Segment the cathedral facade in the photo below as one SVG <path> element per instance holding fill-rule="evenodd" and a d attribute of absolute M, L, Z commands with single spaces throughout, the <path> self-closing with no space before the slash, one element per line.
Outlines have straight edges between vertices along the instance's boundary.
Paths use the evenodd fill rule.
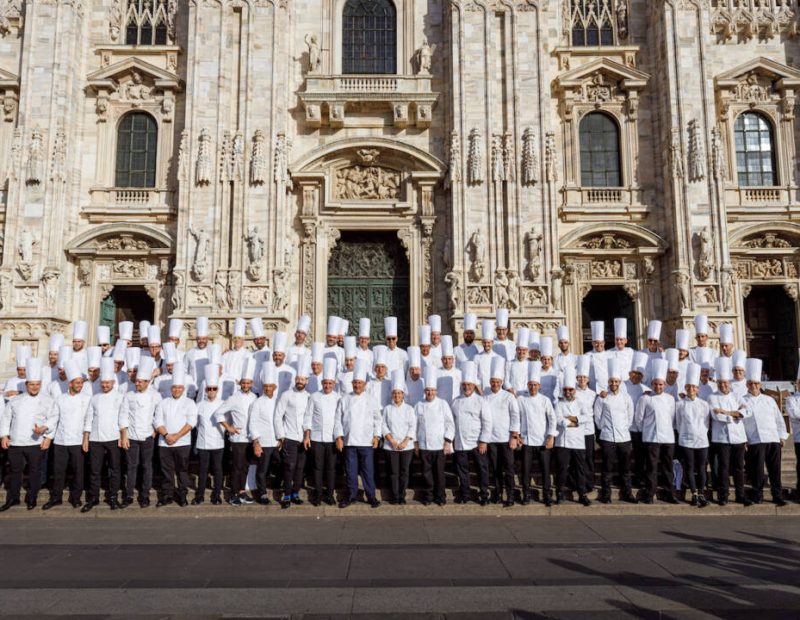
<path fill-rule="evenodd" d="M 673 328 L 690 327 L 695 313 L 709 315 L 713 340 L 721 323 L 733 322 L 738 346 L 766 360 L 768 375 L 792 378 L 796 368 L 800 254 L 796 95 L 800 85 L 800 3 L 796 0 L 0 0 L 0 232 L 0 367 L 11 370 L 16 344 L 29 344 L 42 356 L 50 333 L 66 332 L 74 319 L 113 325 L 120 320 L 185 318 L 184 341 L 192 341 L 195 316 L 210 316 L 213 336 L 225 339 L 236 316 L 262 316 L 268 329 L 292 329 L 299 314 L 311 315 L 313 339 L 323 339 L 328 313 L 348 318 L 355 334 L 358 316 L 372 317 L 374 338 L 381 338 L 382 316 L 397 315 L 406 344 L 430 313 L 445 316 L 445 331 L 459 335 L 466 311 L 485 316 L 507 307 L 513 323 L 552 333 L 562 322 L 586 342 L 591 320 L 628 316 L 629 340 L 641 347 L 649 318 L 664 319 L 663 343 L 671 347 Z"/>

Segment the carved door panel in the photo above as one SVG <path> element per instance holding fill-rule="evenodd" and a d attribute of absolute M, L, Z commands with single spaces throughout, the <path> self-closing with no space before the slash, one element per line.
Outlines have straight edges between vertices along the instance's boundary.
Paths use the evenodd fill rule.
<path fill-rule="evenodd" d="M 105 299 L 101 301 L 100 306 L 99 324 L 110 327 L 112 345 L 116 337 L 115 331 L 116 327 L 116 305 L 113 290 Z"/>
<path fill-rule="evenodd" d="M 763 370 L 770 380 L 792 380 L 797 366 L 797 344 L 795 306 L 793 301 L 785 294 L 781 287 L 775 286 L 762 287 L 756 286 L 745 300 L 745 315 L 748 356 L 762 358 L 764 366 Z"/>
<path fill-rule="evenodd" d="M 591 327 L 591 321 L 604 321 L 606 345 L 606 349 L 610 350 L 615 346 L 614 335 L 614 319 L 618 317 L 627 319 L 627 335 L 629 346 L 636 347 L 636 331 L 635 308 L 631 299 L 621 287 L 593 287 L 582 303 L 582 336 L 584 352 L 592 350 Z"/>
<path fill-rule="evenodd" d="M 366 317 L 371 320 L 371 337 L 373 345 L 382 343 L 385 339 L 383 320 L 385 316 L 398 316 L 398 333 L 400 346 L 407 346 L 410 341 L 409 315 L 410 311 L 408 269 L 408 263 L 398 239 L 391 233 L 353 233 L 343 232 L 341 238 L 333 250 L 328 266 L 327 314 L 339 316 L 350 322 L 349 335 L 357 335 L 359 318 Z"/>

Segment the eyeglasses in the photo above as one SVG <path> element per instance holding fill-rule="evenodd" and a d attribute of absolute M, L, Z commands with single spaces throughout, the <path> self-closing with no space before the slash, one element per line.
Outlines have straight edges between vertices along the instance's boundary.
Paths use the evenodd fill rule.
<path fill-rule="evenodd" d="M 208 387 L 207 386 L 206 391 L 218 391 L 218 388 L 216 387 Z"/>

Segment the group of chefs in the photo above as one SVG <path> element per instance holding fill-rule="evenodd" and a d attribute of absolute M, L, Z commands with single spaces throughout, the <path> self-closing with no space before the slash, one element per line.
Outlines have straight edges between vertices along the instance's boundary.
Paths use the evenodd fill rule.
<path fill-rule="evenodd" d="M 702 508 L 712 499 L 727 505 L 732 479 L 736 503 L 761 503 L 767 477 L 773 503 L 786 504 L 781 481 L 781 450 L 790 435 L 775 400 L 761 391 L 762 362 L 735 348 L 731 324 L 718 326 L 719 349 L 710 347 L 708 317 L 695 316 L 693 346 L 689 329 L 676 329 L 673 349 L 662 346 L 660 320 L 647 325 L 646 347 L 637 351 L 628 346 L 628 325 L 624 317 L 613 320 L 613 347 L 606 350 L 606 327 L 602 321 L 591 322 L 591 351 L 577 354 L 566 325 L 552 337 L 519 325 L 511 335 L 508 312 L 500 308 L 493 319 L 465 315 L 461 344 L 442 332 L 442 318 L 435 314 L 416 330 L 417 346 L 399 347 L 397 317 L 383 318 L 384 343 L 371 342 L 371 320 L 361 318 L 351 337 L 349 321 L 329 316 L 324 341 L 310 342 L 311 318 L 301 315 L 293 334 L 276 330 L 269 343 L 261 318 L 235 320 L 229 350 L 211 341 L 208 318 L 196 317 L 193 347 L 182 347 L 183 320 L 170 319 L 163 343 L 161 326 L 140 322 L 136 347 L 133 322 L 119 322 L 113 345 L 109 326 L 96 327 L 96 345 L 88 346 L 89 327 L 83 320 L 73 323 L 71 343 L 56 333 L 50 339 L 47 361 L 34 356 L 26 345 L 16 348 L 16 376 L 5 382 L 0 409 L 0 475 L 9 469 L 3 512 L 21 503 L 23 475 L 27 470 L 26 507 L 36 509 L 41 486 L 52 473 L 44 511 L 63 503 L 66 485 L 69 505 L 88 513 L 104 500 L 114 511 L 134 504 L 149 507 L 155 465 L 162 477 L 156 506 L 203 504 L 210 485 L 210 504 L 270 504 L 270 474 L 282 476 L 281 508 L 303 503 L 301 488 L 309 481 L 308 502 L 334 506 L 337 462 L 341 458 L 347 483 L 337 505 L 343 509 L 359 499 L 359 477 L 365 502 L 378 508 L 376 463 L 384 463 L 390 488 L 382 494 L 391 504 L 405 504 L 414 456 L 421 462 L 423 485 L 418 498 L 423 504 L 445 505 L 446 464 L 451 456 L 457 479 L 453 502 L 562 504 L 568 497 L 589 507 L 596 482 L 595 461 L 598 450 L 602 462 L 597 502 L 688 502 Z M 786 410 L 794 428 L 796 454 L 800 443 L 800 394 L 787 399 Z M 193 450 L 199 463 L 197 483 L 191 500 L 188 469 Z M 223 491 L 224 471 L 229 473 L 227 496 Z"/>

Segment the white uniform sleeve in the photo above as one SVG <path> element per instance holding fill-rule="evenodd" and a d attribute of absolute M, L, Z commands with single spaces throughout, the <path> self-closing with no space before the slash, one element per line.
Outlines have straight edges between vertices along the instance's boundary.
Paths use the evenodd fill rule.
<path fill-rule="evenodd" d="M 512 396 L 510 400 L 510 431 L 513 433 L 519 433 L 521 424 L 520 419 L 520 409 L 519 404 L 517 398 Z"/>
<path fill-rule="evenodd" d="M 8 436 L 10 432 L 11 418 L 12 413 L 10 404 L 4 403 L 0 403 L 1 408 L 0 411 L 0 437 Z"/>
<path fill-rule="evenodd" d="M 157 431 L 159 427 L 164 426 L 164 416 L 162 403 L 161 402 L 155 407 L 155 412 L 153 424 L 154 429 Z"/>

